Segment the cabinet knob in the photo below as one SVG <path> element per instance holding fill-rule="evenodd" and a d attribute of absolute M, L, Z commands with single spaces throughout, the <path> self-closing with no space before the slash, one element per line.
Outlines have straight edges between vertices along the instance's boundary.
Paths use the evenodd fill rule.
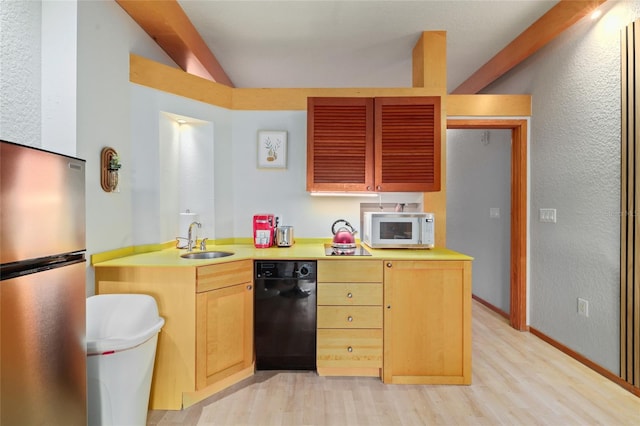
<path fill-rule="evenodd" d="M 372 191 L 373 188 L 371 186 L 367 186 L 366 189 L 368 191 Z"/>
<path fill-rule="evenodd" d="M 353 321 L 353 317 L 352 316 L 348 316 L 347 320 L 349 321 L 347 322 L 352 322 Z"/>
<path fill-rule="evenodd" d="M 350 291 L 347 295 L 347 298 L 352 298 L 352 294 Z"/>
<path fill-rule="evenodd" d="M 347 349 L 348 352 L 353 352 L 353 349 L 350 345 Z"/>
<path fill-rule="evenodd" d="M 389 309 L 391 309 L 391 305 L 387 305 L 387 309 L 391 310 Z"/>
<path fill-rule="evenodd" d="M 390 262 L 389 262 L 385 265 L 389 268 L 393 267 L 392 266 L 392 263 Z"/>
<path fill-rule="evenodd" d="M 383 188 L 379 185 L 375 188 L 379 191 L 383 190 L 381 189 Z"/>
<path fill-rule="evenodd" d="M 248 284 L 246 288 L 248 289 L 246 290 L 252 290 L 252 285 Z"/>

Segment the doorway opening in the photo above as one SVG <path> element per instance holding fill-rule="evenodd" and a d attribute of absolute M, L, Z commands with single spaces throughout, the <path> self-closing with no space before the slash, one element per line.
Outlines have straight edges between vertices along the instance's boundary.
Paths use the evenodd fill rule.
<path fill-rule="evenodd" d="M 447 212 L 446 225 L 446 244 L 449 249 L 470 255 L 474 258 L 472 272 L 473 298 L 508 319 L 510 308 L 510 231 L 511 209 L 510 205 L 511 177 L 511 131 L 507 129 L 495 130 L 462 130 L 452 129 L 447 131 L 446 140 L 446 186 L 447 190 L 446 199 Z"/>
<path fill-rule="evenodd" d="M 512 139 L 511 162 L 511 220 L 510 231 L 511 235 L 510 248 L 510 304 L 509 319 L 512 327 L 521 331 L 527 331 L 527 283 L 526 279 L 527 229 L 527 129 L 527 119 L 447 119 L 447 129 L 510 129 Z"/>

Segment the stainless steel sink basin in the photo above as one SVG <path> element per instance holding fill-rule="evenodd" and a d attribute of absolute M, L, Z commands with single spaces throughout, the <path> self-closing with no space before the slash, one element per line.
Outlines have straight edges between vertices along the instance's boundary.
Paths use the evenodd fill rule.
<path fill-rule="evenodd" d="M 186 253 L 181 255 L 182 258 L 189 259 L 212 259 L 225 257 L 230 256 L 234 254 L 233 252 L 217 251 L 204 251 L 200 252 L 192 252 Z"/>

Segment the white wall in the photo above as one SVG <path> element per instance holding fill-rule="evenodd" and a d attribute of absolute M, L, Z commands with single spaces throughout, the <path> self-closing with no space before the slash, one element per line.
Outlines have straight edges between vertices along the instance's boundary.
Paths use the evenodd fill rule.
<path fill-rule="evenodd" d="M 233 193 L 224 190 L 223 186 L 231 186 L 232 160 L 228 147 L 232 146 L 231 133 L 231 112 L 225 109 L 131 83 L 131 123 L 132 173 L 131 184 L 134 245 L 171 241 L 178 236 L 186 237 L 178 229 L 179 213 L 189 210 L 198 214 L 202 227 L 197 234 L 201 237 L 214 238 L 233 237 L 232 228 L 226 229 L 217 228 L 217 223 L 228 223 L 233 221 Z M 179 126 L 177 118 L 183 118 L 188 122 Z M 217 161 L 218 156 L 224 160 Z"/>
<path fill-rule="evenodd" d="M 0 139 L 37 147 L 41 147 L 41 69 L 41 54 L 42 50 L 41 41 L 42 7 L 39 1 L 2 1 L 0 11 Z"/>
<path fill-rule="evenodd" d="M 77 156 L 86 159 L 87 250 L 89 255 L 119 247 L 126 247 L 133 244 L 132 190 L 131 184 L 132 168 L 131 113 L 129 73 L 129 54 L 132 52 L 169 65 L 174 64 L 146 33 L 113 1 L 78 1 L 77 6 L 77 96 L 76 100 L 77 120 Z M 119 193 L 106 193 L 100 187 L 100 153 L 104 146 L 113 147 L 119 154 L 122 164 Z M 94 284 L 93 272 L 89 267 L 87 277 L 87 294 L 93 294 Z"/>
<path fill-rule="evenodd" d="M 235 161 L 233 175 L 233 185 L 235 194 L 234 207 L 236 218 L 234 225 L 234 235 L 248 237 L 252 235 L 252 218 L 255 213 L 273 213 L 282 217 L 283 225 L 293 225 L 300 233 L 305 216 L 309 214 L 307 205 L 309 196 L 305 193 L 306 175 L 306 111 L 233 111 L 233 150 Z M 258 130 L 282 130 L 287 132 L 287 169 L 258 169 L 257 164 Z"/>
<path fill-rule="evenodd" d="M 474 257 L 472 273 L 473 294 L 506 312 L 510 312 L 510 244 L 511 208 L 510 204 L 511 178 L 511 130 L 447 130 L 447 247 Z M 498 209 L 499 217 L 490 217 L 491 208 Z"/>
<path fill-rule="evenodd" d="M 603 5 L 606 12 L 597 22 L 585 18 L 485 91 L 489 93 L 531 93 L 533 105 L 530 148 L 531 176 L 531 240 L 530 325 L 614 373 L 619 373 L 619 239 L 620 159 L 620 30 L 640 16 L 640 3 L 636 1 L 609 1 Z M 557 223 L 540 223 L 537 216 L 540 208 L 557 208 Z M 577 297 L 589 300 L 589 318 L 577 315 Z"/>
<path fill-rule="evenodd" d="M 76 154 L 76 118 L 77 42 L 77 3 L 73 1 L 44 1 L 42 5 L 42 30 L 41 41 L 42 45 L 41 78 L 42 85 L 41 94 L 42 126 L 41 131 L 42 147 L 48 150 L 73 156 Z"/>
<path fill-rule="evenodd" d="M 202 121 L 191 121 L 187 123 L 178 125 L 180 151 L 179 156 L 180 162 L 178 166 L 179 176 L 177 183 L 179 191 L 178 212 L 199 212 L 198 222 L 202 225 L 196 231 L 196 237 L 212 239 L 216 238 L 215 229 L 215 219 L 216 215 L 214 201 L 216 197 L 214 180 L 214 149 L 216 142 L 228 145 L 229 141 L 216 141 L 214 134 L 214 123 Z M 189 226 L 185 229 L 178 228 L 174 235 L 187 237 Z"/>
<path fill-rule="evenodd" d="M 0 101 L 0 138 L 22 144 L 39 147 L 55 152 L 72 156 L 76 156 L 76 35 L 77 9 L 75 1 L 3 1 L 0 11 Z"/>

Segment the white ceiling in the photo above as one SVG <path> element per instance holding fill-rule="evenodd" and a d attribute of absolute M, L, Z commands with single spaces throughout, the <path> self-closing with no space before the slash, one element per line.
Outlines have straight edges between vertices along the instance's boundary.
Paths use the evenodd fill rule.
<path fill-rule="evenodd" d="M 447 31 L 447 83 L 449 93 L 558 2 L 554 0 L 415 0 L 411 1 L 397 0 L 376 1 L 368 0 L 329 0 L 307 1 L 179 0 L 180 4 L 236 87 L 410 87 L 412 83 L 412 49 L 423 31 Z"/>

